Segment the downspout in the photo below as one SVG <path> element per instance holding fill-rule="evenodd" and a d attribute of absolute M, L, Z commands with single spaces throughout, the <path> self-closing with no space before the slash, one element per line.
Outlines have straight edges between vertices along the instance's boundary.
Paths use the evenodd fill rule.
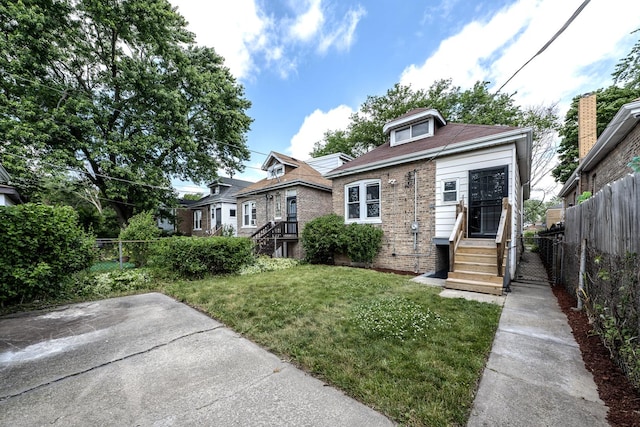
<path fill-rule="evenodd" d="M 417 185 L 418 181 L 417 176 L 417 169 L 414 169 L 414 223 L 417 224 L 418 218 L 417 207 L 418 209 L 418 189 Z M 419 268 L 418 245 L 418 232 L 413 232 L 414 244 L 414 251 L 415 255 L 414 268 L 414 272 L 418 274 Z"/>

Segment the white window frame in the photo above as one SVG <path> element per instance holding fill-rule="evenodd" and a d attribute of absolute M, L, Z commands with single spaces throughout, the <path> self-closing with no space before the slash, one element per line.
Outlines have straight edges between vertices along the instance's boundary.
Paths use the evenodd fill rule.
<path fill-rule="evenodd" d="M 345 185 L 344 188 L 344 211 L 345 223 L 382 223 L 382 188 L 380 179 L 368 179 L 353 182 Z M 378 217 L 367 217 L 367 205 L 372 203 L 371 201 L 367 201 L 367 186 L 378 185 Z M 349 188 L 358 187 L 359 200 L 357 202 L 359 206 L 359 217 L 355 218 L 349 218 Z M 356 202 L 351 202 L 352 204 Z"/>
<path fill-rule="evenodd" d="M 202 210 L 194 210 L 193 213 L 193 230 L 202 230 Z"/>
<path fill-rule="evenodd" d="M 215 186 L 213 189 L 213 195 L 218 195 L 220 192 L 220 188 L 219 186 Z"/>
<path fill-rule="evenodd" d="M 247 201 L 242 204 L 242 215 L 243 215 L 242 219 L 244 228 L 257 228 L 257 222 L 256 201 Z"/>
<path fill-rule="evenodd" d="M 279 164 L 275 164 L 268 168 L 268 179 L 275 179 L 285 174 L 285 167 L 283 164 L 277 163 Z"/>
<path fill-rule="evenodd" d="M 459 187 L 459 181 L 458 177 L 453 179 L 446 179 L 442 180 L 441 184 L 442 196 L 442 204 L 454 204 L 458 203 Z M 455 182 L 455 190 L 445 190 L 446 184 L 451 182 Z M 454 193 L 455 195 L 454 200 L 445 200 L 445 195 L 450 193 Z"/>
<path fill-rule="evenodd" d="M 428 137 L 433 136 L 434 123 L 432 118 L 430 118 L 425 121 L 422 121 L 410 124 L 394 130 L 391 132 L 390 141 L 390 145 L 394 146 L 403 144 Z M 428 124 L 428 129 L 426 133 L 418 134 L 420 135 L 414 134 L 414 126 Z M 408 129 L 410 130 L 410 134 L 409 138 L 398 140 L 396 138 L 396 133 L 398 132 L 407 130 Z"/>

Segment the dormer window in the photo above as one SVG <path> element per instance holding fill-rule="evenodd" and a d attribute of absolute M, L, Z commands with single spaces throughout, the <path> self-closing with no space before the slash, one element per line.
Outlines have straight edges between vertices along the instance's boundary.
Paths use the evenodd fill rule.
<path fill-rule="evenodd" d="M 390 145 L 393 146 L 402 144 L 433 135 L 433 119 L 428 119 L 428 120 L 421 122 L 408 125 L 391 131 L 391 138 Z"/>
<path fill-rule="evenodd" d="M 273 179 L 278 177 L 284 175 L 285 170 L 284 165 L 280 164 L 275 164 L 268 169 L 268 177 L 269 179 Z"/>
<path fill-rule="evenodd" d="M 215 186 L 212 190 L 212 194 L 216 195 L 220 193 L 220 188 L 219 186 Z"/>

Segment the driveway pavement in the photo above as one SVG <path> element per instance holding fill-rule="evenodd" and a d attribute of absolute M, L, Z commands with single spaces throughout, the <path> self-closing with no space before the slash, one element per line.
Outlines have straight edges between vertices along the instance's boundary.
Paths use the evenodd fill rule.
<path fill-rule="evenodd" d="M 177 425 L 238 426 L 393 426 L 387 418 L 285 362 L 203 314 L 162 294 L 154 293 L 65 306 L 49 311 L 22 313 L 0 318 L 0 426 L 60 425 L 69 426 L 102 425 L 170 426 Z"/>

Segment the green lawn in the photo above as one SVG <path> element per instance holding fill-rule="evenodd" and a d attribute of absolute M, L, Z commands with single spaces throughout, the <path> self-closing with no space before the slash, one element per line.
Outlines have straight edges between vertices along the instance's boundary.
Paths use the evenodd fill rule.
<path fill-rule="evenodd" d="M 500 310 L 499 306 L 456 299 L 446 299 L 438 297 L 439 290 L 412 282 L 405 276 L 380 273 L 370 270 L 322 266 L 302 265 L 290 269 L 250 275 L 220 277 L 197 281 L 177 281 L 161 285 L 165 293 L 202 310 L 247 337 L 402 424 L 433 426 L 465 425 L 473 402 L 473 398 L 498 324 Z"/>

